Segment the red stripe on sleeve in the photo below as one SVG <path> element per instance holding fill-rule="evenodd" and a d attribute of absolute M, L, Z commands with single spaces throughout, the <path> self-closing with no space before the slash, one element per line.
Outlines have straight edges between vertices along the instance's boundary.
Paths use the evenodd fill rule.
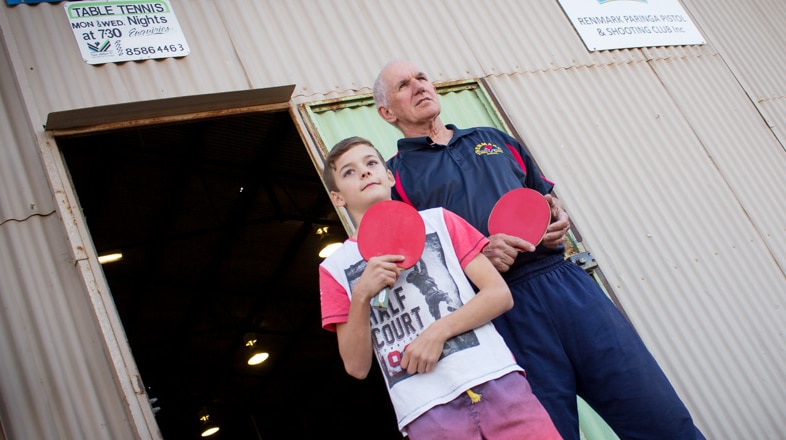
<path fill-rule="evenodd" d="M 485 236 L 458 215 L 448 210 L 443 208 L 443 216 L 456 254 L 459 260 L 463 270 L 489 242 Z"/>
<path fill-rule="evenodd" d="M 526 176 L 527 173 L 527 169 L 522 157 L 521 156 L 517 150 L 512 146 L 510 144 L 506 144 L 506 145 L 509 149 L 522 170 L 523 170 Z"/>
<path fill-rule="evenodd" d="M 349 297 L 342 285 L 335 280 L 328 270 L 320 266 L 319 272 L 320 295 L 322 318 L 322 327 L 326 330 L 335 331 L 336 327 L 335 323 L 343 323 L 347 322 L 349 313 L 350 303 Z"/>

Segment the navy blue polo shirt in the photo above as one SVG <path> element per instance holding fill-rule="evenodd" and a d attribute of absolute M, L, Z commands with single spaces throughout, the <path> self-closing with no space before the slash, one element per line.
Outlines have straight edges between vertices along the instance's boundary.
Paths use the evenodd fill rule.
<path fill-rule="evenodd" d="M 393 199 L 405 201 L 420 210 L 436 207 L 443 207 L 459 215 L 488 237 L 487 223 L 489 215 L 496 201 L 509 190 L 522 187 L 532 188 L 544 194 L 550 193 L 554 185 L 543 176 L 526 150 L 517 140 L 506 133 L 491 127 L 477 127 L 461 130 L 449 123 L 448 128 L 453 130 L 453 136 L 447 145 L 434 144 L 429 137 L 403 138 L 398 141 L 398 152 L 386 162 L 396 178 L 396 183 L 392 193 Z M 540 246 L 536 253 L 555 254 L 563 251 L 547 249 Z M 528 261 L 537 255 L 521 254 Z"/>

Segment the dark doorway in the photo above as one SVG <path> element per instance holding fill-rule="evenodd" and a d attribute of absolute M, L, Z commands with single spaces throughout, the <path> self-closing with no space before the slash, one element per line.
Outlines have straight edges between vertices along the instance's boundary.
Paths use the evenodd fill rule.
<path fill-rule="evenodd" d="M 378 367 L 374 366 L 368 380 L 358 381 L 346 375 L 338 355 L 335 335 L 321 329 L 317 272 L 319 239 L 315 230 L 324 226 L 343 235 L 344 231 L 289 114 L 285 111 L 251 114 L 58 138 L 97 252 L 121 249 L 124 260 L 102 266 L 140 373 L 153 403 L 161 433 L 166 440 L 199 438 L 198 412 L 204 407 L 221 429 L 212 439 L 274 439 L 334 437 L 348 439 L 401 439 Z M 243 336 L 252 331 L 271 358 L 259 367 L 248 367 L 243 356 Z"/>

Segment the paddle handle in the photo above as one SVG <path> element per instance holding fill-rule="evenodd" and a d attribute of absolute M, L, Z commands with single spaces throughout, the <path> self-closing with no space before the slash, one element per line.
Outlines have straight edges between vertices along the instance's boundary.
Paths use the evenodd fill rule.
<path fill-rule="evenodd" d="M 372 308 L 383 311 L 388 309 L 389 299 L 390 293 L 389 288 L 385 287 L 377 296 L 375 296 L 372 300 L 371 304 Z"/>

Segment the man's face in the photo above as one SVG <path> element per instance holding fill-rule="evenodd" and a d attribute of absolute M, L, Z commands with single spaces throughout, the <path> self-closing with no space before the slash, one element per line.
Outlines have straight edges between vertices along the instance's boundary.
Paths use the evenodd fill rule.
<path fill-rule="evenodd" d="M 379 109 L 380 114 L 386 121 L 400 126 L 404 126 L 428 122 L 439 116 L 441 110 L 436 89 L 427 77 L 417 66 L 407 61 L 400 61 L 388 65 L 382 75 L 387 88 L 388 105 Z"/>

